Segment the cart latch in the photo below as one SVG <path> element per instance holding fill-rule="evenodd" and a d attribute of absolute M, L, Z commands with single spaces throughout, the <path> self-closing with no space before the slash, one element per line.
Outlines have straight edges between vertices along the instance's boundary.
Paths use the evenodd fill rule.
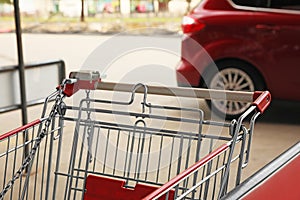
<path fill-rule="evenodd" d="M 76 93 L 77 91 L 81 89 L 88 90 L 94 90 L 96 89 L 99 82 L 101 81 L 100 74 L 98 71 L 76 71 L 70 73 L 69 78 L 64 81 L 64 85 L 62 86 L 63 92 L 67 97 L 69 97 Z"/>

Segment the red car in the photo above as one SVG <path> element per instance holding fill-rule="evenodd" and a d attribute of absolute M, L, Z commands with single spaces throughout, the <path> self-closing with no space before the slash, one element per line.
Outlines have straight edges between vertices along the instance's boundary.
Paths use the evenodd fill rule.
<path fill-rule="evenodd" d="M 183 32 L 181 60 L 177 69 L 177 81 L 179 86 L 205 87 L 217 89 L 221 89 L 249 91 L 268 89 L 274 98 L 288 100 L 300 100 L 300 0 L 202 0 L 188 15 L 183 18 L 182 27 Z M 220 114 L 226 114 L 227 118 L 231 118 L 235 117 L 244 111 L 250 105 L 240 102 L 211 101 L 210 104 L 215 111 Z"/>

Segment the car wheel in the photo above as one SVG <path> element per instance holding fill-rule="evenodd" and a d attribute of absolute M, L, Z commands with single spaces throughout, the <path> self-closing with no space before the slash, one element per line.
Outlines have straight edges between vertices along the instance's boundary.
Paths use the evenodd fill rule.
<path fill-rule="evenodd" d="M 206 77 L 206 86 L 211 89 L 216 89 L 238 91 L 250 91 L 263 90 L 265 85 L 261 76 L 254 67 L 246 63 L 241 61 L 231 60 L 232 61 L 226 60 L 228 61 L 224 61 L 216 63 L 219 72 L 212 73 Z M 207 102 L 212 111 L 221 117 L 225 117 L 230 120 L 238 118 L 250 105 L 251 103 L 240 102 L 223 100 L 212 100 Z"/>

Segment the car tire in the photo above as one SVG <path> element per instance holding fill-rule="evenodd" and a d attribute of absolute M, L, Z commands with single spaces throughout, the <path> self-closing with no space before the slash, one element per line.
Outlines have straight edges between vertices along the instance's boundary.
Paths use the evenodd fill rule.
<path fill-rule="evenodd" d="M 216 63 L 217 69 L 208 71 L 204 75 L 204 82 L 203 86 L 207 88 L 214 89 L 218 89 L 238 91 L 256 91 L 265 89 L 265 85 L 262 77 L 258 71 L 251 65 L 245 62 L 237 60 L 226 60 L 217 62 Z M 224 117 L 228 120 L 237 119 L 250 105 L 250 103 L 218 100 L 207 100 L 208 105 L 212 111 L 220 117 L 224 118 Z"/>

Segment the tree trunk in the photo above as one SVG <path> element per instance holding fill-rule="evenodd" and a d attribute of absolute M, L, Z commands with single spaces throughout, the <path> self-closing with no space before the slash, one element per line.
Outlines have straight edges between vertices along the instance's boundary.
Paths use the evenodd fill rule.
<path fill-rule="evenodd" d="M 188 4 L 186 12 L 189 13 L 191 9 L 191 0 L 186 0 Z"/>
<path fill-rule="evenodd" d="M 84 16 L 84 0 L 81 0 L 81 14 L 80 21 L 83 22 L 85 21 Z"/>

